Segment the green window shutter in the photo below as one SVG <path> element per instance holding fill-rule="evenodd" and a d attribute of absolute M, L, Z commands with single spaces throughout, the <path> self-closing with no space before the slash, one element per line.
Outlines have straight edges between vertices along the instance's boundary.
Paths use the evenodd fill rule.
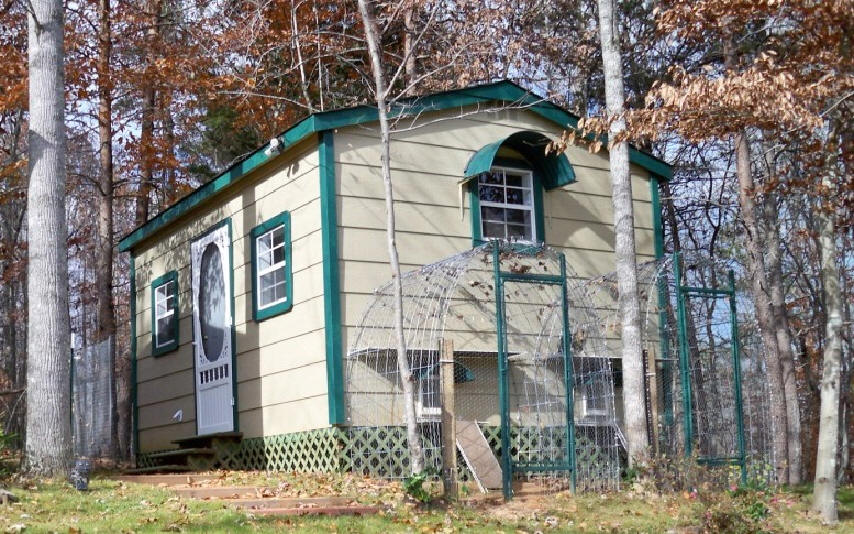
<path fill-rule="evenodd" d="M 288 312 L 292 307 L 293 299 L 291 232 L 290 213 L 285 211 L 253 228 L 251 232 L 252 300 L 253 319 L 258 322 L 262 321 L 268 318 Z M 259 306 L 262 288 L 259 287 L 259 255 L 258 238 L 282 226 L 284 237 L 284 277 L 285 291 L 284 300 L 264 307 Z"/>
<path fill-rule="evenodd" d="M 151 336 L 152 356 L 159 356 L 177 349 L 179 341 L 179 325 L 180 321 L 179 312 L 180 309 L 179 304 L 180 293 L 177 275 L 177 271 L 170 271 L 154 280 L 151 284 Z M 159 343 L 160 334 L 157 316 L 157 289 L 167 285 L 173 283 L 174 296 L 170 308 L 172 316 L 171 334 L 167 343 Z"/>

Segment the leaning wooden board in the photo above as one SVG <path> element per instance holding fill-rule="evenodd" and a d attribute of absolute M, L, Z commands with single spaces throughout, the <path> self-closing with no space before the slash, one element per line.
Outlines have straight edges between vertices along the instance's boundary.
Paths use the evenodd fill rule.
<path fill-rule="evenodd" d="M 456 443 L 463 456 L 469 469 L 474 476 L 482 491 L 502 488 L 502 470 L 485 437 L 476 422 L 457 420 L 456 425 Z"/>

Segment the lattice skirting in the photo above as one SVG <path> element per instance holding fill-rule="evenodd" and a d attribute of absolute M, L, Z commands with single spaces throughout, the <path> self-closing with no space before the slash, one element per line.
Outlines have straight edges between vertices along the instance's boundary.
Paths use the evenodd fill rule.
<path fill-rule="evenodd" d="M 405 426 L 383 426 L 379 427 L 341 427 L 320 429 L 296 433 L 243 439 L 240 443 L 221 442 L 214 445 L 217 450 L 216 465 L 222 469 L 321 472 L 354 472 L 382 478 L 401 478 L 409 475 L 410 463 Z M 554 438 L 543 438 L 542 433 L 530 428 L 513 428 L 511 435 L 511 454 L 514 461 L 528 462 L 535 461 L 542 454 L 562 454 L 564 445 L 562 433 L 556 432 Z M 441 473 L 441 449 L 437 444 L 422 436 L 427 466 Z M 497 458 L 501 458 L 500 426 L 480 425 L 484 435 Z M 150 457 L 152 453 L 139 453 L 136 464 L 140 467 L 152 466 L 156 464 Z M 465 481 L 471 477 L 462 458 L 458 455 L 459 477 Z"/>

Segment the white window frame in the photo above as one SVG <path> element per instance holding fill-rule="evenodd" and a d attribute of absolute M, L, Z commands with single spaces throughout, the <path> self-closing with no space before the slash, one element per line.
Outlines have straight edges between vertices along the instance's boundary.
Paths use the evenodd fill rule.
<path fill-rule="evenodd" d="M 170 306 L 170 295 L 167 289 L 171 286 L 173 291 L 171 298 L 173 302 L 177 297 L 177 284 L 175 280 L 169 280 L 154 288 L 155 293 L 154 297 L 155 311 L 154 315 L 155 319 L 153 327 L 154 331 L 154 342 L 157 349 L 167 346 L 175 342 L 175 339 L 170 339 L 162 343 L 160 342 L 159 321 L 174 315 L 176 311 L 174 304 Z M 157 314 L 161 304 L 167 309 L 164 314 Z"/>
<path fill-rule="evenodd" d="M 505 201 L 507 188 L 520 190 L 529 192 L 530 205 L 520 204 L 509 204 L 505 202 L 500 202 L 487 201 L 480 198 L 480 177 L 477 178 L 477 195 L 480 213 L 480 233 L 482 241 L 491 240 L 507 239 L 507 221 L 502 222 L 505 230 L 505 238 L 487 237 L 485 231 L 485 226 L 488 221 L 483 216 L 483 207 L 490 207 L 530 212 L 531 228 L 530 238 L 524 239 L 517 239 L 518 242 L 527 243 L 535 243 L 537 234 L 534 179 L 532 171 L 515 167 L 499 166 L 492 166 L 489 172 L 500 171 L 504 173 L 504 182 L 502 186 L 487 184 L 482 184 L 491 187 L 501 187 L 505 192 Z M 507 174 L 521 177 L 528 182 L 527 186 L 519 187 L 506 185 L 506 178 Z"/>
<path fill-rule="evenodd" d="M 255 283 L 257 288 L 256 295 L 256 309 L 261 310 L 266 309 L 279 304 L 287 302 L 287 285 L 289 282 L 287 275 L 286 265 L 288 260 L 286 252 L 287 238 L 285 224 L 280 224 L 263 233 L 255 238 L 256 261 L 257 269 Z M 284 295 L 279 299 L 263 305 L 261 304 L 261 300 L 264 288 L 261 283 L 262 276 L 274 272 L 279 269 L 282 269 L 284 273 L 284 281 L 282 285 L 285 287 Z M 271 265 L 263 270 L 260 267 L 261 264 L 260 259 L 261 250 L 258 242 L 269 237 L 270 246 L 267 252 Z M 273 233 L 281 228 L 283 234 L 283 238 L 280 245 L 273 246 Z M 272 261 L 275 256 L 275 250 L 284 249 L 282 261 L 274 263 Z"/>
<path fill-rule="evenodd" d="M 441 400 L 441 379 L 438 373 L 438 368 L 435 368 L 427 375 L 418 380 L 418 386 L 416 407 L 418 419 L 424 421 L 431 421 L 440 418 L 442 413 Z M 427 406 L 423 404 L 424 384 L 429 381 L 435 380 L 437 388 L 433 393 L 433 397 L 438 406 Z"/>

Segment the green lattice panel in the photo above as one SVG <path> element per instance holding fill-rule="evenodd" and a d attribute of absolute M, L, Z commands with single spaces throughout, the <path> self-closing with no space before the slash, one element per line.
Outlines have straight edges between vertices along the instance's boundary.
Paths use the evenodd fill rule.
<path fill-rule="evenodd" d="M 342 471 L 340 430 L 331 428 L 297 433 L 245 439 L 241 442 L 239 450 L 230 458 L 226 465 L 232 469 L 265 470 L 316 472 Z"/>
<path fill-rule="evenodd" d="M 173 449 L 162 449 L 143 453 L 138 453 L 136 457 L 136 464 L 137 468 L 144 468 L 153 467 L 159 465 L 157 461 L 150 456 Z"/>
<path fill-rule="evenodd" d="M 344 463 L 341 469 L 381 478 L 402 478 L 410 475 L 410 460 L 405 426 L 380 426 L 378 427 L 349 427 L 344 435 Z M 422 435 L 422 445 L 425 455 L 425 464 L 434 468 L 438 474 L 441 468 L 441 450 L 427 438 Z"/>

